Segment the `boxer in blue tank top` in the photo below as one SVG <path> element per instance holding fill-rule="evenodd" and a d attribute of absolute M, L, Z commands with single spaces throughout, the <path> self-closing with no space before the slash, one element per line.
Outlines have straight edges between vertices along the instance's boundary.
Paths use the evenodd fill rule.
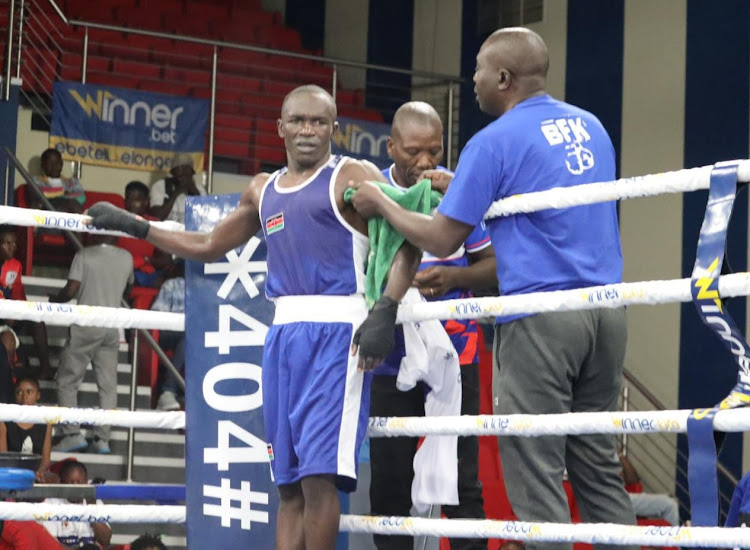
<path fill-rule="evenodd" d="M 368 314 L 364 299 L 364 264 L 369 250 L 366 221 L 342 201 L 349 180 L 384 180 L 373 164 L 331 155 L 330 137 L 338 128 L 335 105 L 329 93 L 317 86 L 300 86 L 285 97 L 278 129 L 286 147 L 288 166 L 272 174 L 257 174 L 241 198 L 238 209 L 221 221 L 210 234 L 165 231 L 103 202 L 88 209 L 95 226 L 121 230 L 148 241 L 171 253 L 199 261 L 213 261 L 248 241 L 262 227 L 268 247 L 267 296 L 276 302 L 276 314 L 265 343 L 262 378 L 266 437 L 273 450 L 272 470 L 281 495 L 277 526 L 277 548 L 285 550 L 329 550 L 335 546 L 340 514 L 337 488 L 352 491 L 356 483 L 358 450 L 366 431 L 371 371 L 392 351 L 397 304 L 409 288 L 419 263 L 419 252 L 411 245 L 402 246 L 393 262 L 383 296 Z"/>

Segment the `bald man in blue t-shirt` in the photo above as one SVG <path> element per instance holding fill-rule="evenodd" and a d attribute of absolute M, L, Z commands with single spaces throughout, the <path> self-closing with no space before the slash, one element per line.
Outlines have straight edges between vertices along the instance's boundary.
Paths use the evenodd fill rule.
<path fill-rule="evenodd" d="M 615 179 L 615 156 L 611 140 L 595 115 L 550 97 L 545 90 L 549 59 L 545 43 L 535 32 L 522 28 L 505 28 L 490 35 L 478 53 L 474 83 L 480 110 L 499 118 L 477 133 L 464 148 L 447 194 L 433 217 L 406 212 L 369 183 L 357 182 L 353 205 L 365 216 L 381 215 L 418 247 L 442 258 L 452 253 L 465 240 L 495 200 L 519 194 Z M 627 334 L 625 311 L 621 308 L 500 317 L 496 320 L 493 389 L 495 414 L 538 414 L 616 410 L 621 383 Z M 622 260 L 615 202 L 491 219 L 487 225 L 496 255 L 498 280 L 504 295 L 570 289 L 621 282 Z M 568 503 L 561 485 L 566 466 L 584 522 L 635 524 L 635 517 L 621 479 L 612 435 L 587 435 L 583 436 L 498 437 L 508 496 L 516 516 L 523 521 L 570 522 Z M 573 544 L 530 542 L 529 548 L 570 550 Z"/>

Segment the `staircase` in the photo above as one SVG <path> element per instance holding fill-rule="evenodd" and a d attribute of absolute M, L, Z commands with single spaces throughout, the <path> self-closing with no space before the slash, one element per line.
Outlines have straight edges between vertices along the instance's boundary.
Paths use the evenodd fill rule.
<path fill-rule="evenodd" d="M 146 430 L 137 429 L 135 433 L 133 481 L 139 483 L 185 483 L 185 437 L 183 433 L 167 430 Z M 110 482 L 123 482 L 127 477 L 127 464 L 128 430 L 124 428 L 113 428 L 110 443 L 112 454 L 102 455 L 83 453 L 52 453 L 52 463 L 72 457 L 87 465 L 89 479 L 102 478 Z M 155 524 L 113 524 L 112 545 L 129 543 L 141 534 L 148 532 L 162 534 L 164 543 L 171 549 L 186 549 L 185 532 L 183 525 Z M 131 366 L 128 360 L 128 344 L 121 339 L 117 370 L 118 409 L 129 409 Z M 62 279 L 32 276 L 23 278 L 29 301 L 46 301 L 48 295 L 55 292 L 66 283 Z M 98 407 L 98 396 L 94 373 L 90 364 L 79 392 L 79 407 Z M 67 327 L 47 326 L 51 365 L 56 369 L 59 363 L 59 356 L 65 344 Z M 41 405 L 57 405 L 55 381 L 41 381 L 42 398 Z M 21 335 L 21 352 L 31 366 L 35 368 L 38 364 L 31 337 Z M 136 396 L 136 410 L 150 410 L 151 388 L 138 386 Z M 111 504 L 145 503 L 118 501 Z"/>

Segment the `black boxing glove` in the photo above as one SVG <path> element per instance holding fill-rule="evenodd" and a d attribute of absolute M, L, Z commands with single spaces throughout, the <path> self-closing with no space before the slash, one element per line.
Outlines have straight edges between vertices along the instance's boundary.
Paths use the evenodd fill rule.
<path fill-rule="evenodd" d="M 92 217 L 91 225 L 96 228 L 121 231 L 140 239 L 145 239 L 150 229 L 149 222 L 138 216 L 119 208 L 108 202 L 98 202 L 88 209 L 88 215 Z"/>
<path fill-rule="evenodd" d="M 391 353 L 394 347 L 394 337 L 395 325 L 398 307 L 398 302 L 386 296 L 382 296 L 369 313 L 367 317 L 354 334 L 353 343 L 359 347 L 360 357 L 370 358 L 375 357 L 384 359 Z"/>

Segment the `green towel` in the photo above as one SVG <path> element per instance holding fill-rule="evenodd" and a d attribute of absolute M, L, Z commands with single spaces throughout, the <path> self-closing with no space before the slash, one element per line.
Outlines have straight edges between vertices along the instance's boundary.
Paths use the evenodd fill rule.
<path fill-rule="evenodd" d="M 404 241 L 404 237 L 399 233 L 382 217 L 374 217 L 368 220 L 368 230 L 370 246 L 366 269 L 366 281 L 365 298 L 370 309 L 380 297 L 392 263 L 396 253 Z M 441 202 L 442 194 L 431 189 L 431 183 L 429 179 L 423 179 L 405 192 L 387 183 L 375 182 L 386 195 L 405 209 L 425 214 L 429 214 Z M 352 195 L 357 191 L 350 188 L 345 191 L 344 200 L 350 203 Z"/>

